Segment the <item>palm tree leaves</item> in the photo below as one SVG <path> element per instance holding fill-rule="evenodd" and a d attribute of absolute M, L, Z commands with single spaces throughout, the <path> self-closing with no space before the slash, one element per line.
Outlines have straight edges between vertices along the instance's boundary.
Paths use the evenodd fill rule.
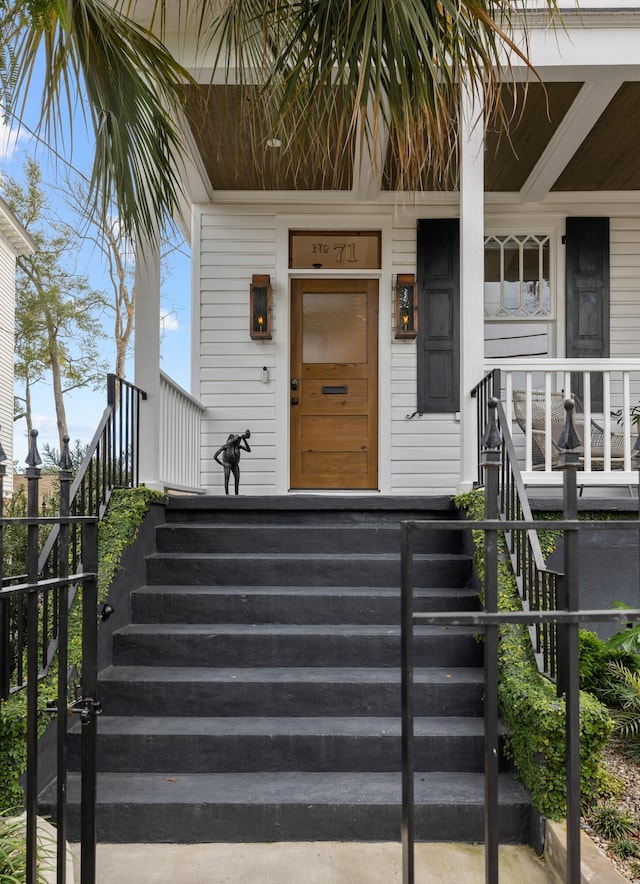
<path fill-rule="evenodd" d="M 229 73 L 241 82 L 255 82 L 256 71 L 264 74 L 262 113 L 270 112 L 273 130 L 308 135 L 311 126 L 316 135 L 317 161 L 334 165 L 349 136 L 360 130 L 372 151 L 383 129 L 388 135 L 399 186 L 417 189 L 425 185 L 425 175 L 442 177 L 449 173 L 457 139 L 461 83 L 466 82 L 474 92 L 481 93 L 493 115 L 502 116 L 500 83 L 511 54 L 523 62 L 526 57 L 510 36 L 516 11 L 522 12 L 523 4 L 507 0 L 299 0 L 291 4 L 277 0 L 228 0 L 212 28 Z M 556 0 L 546 0 L 549 11 L 556 10 Z"/>
<path fill-rule="evenodd" d="M 300 0 L 154 0 L 148 29 L 134 21 L 137 0 L 9 0 L 0 6 L 0 96 L 7 110 L 22 115 L 27 95 L 41 83 L 41 127 L 51 144 L 66 140 L 74 112 L 82 111 L 97 140 L 90 187 L 91 209 L 106 218 L 114 199 L 124 228 L 130 237 L 151 236 L 180 209 L 185 149 L 180 124 L 185 87 L 196 83 L 150 28 L 155 24 L 162 38 L 171 24 L 185 44 L 191 39 L 196 60 L 213 52 L 213 69 L 225 68 L 228 82 L 245 87 L 254 97 L 245 103 L 254 138 L 264 144 L 270 139 L 281 140 L 285 180 L 295 181 L 303 166 L 316 165 L 319 179 L 343 186 L 346 166 L 363 157 L 366 148 L 378 169 L 387 160 L 387 185 L 417 190 L 452 177 L 456 154 L 461 82 L 483 96 L 495 119 L 505 119 L 500 87 L 511 57 L 525 58 L 510 36 L 527 4 L 524 0 Z M 558 0 L 544 0 L 547 11 L 556 12 Z"/>
<path fill-rule="evenodd" d="M 13 97 L 13 111 L 23 115 L 26 99 L 43 62 L 42 84 L 41 127 L 52 144 L 65 140 L 75 111 L 81 111 L 95 134 L 96 148 L 89 193 L 93 209 L 106 218 L 114 198 L 123 225 L 129 235 L 153 235 L 178 210 L 181 188 L 183 144 L 178 121 L 182 105 L 183 85 L 191 78 L 157 38 L 118 10 L 99 0 L 19 0 L 4 8 L 0 18 L 0 32 L 7 48 L 1 83 Z"/>

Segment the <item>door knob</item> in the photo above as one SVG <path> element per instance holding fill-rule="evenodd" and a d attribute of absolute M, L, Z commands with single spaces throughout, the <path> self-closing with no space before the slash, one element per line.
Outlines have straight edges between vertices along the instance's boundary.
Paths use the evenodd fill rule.
<path fill-rule="evenodd" d="M 298 397 L 292 397 L 291 400 L 291 404 L 294 405 L 298 405 L 299 401 Z"/>

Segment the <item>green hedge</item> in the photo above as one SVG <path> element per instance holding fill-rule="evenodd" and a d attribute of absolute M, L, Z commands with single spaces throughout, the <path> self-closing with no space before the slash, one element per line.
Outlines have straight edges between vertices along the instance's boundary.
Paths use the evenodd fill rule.
<path fill-rule="evenodd" d="M 566 815 L 565 699 L 556 697 L 556 687 L 537 671 L 527 627 L 507 625 L 500 628 L 499 657 L 499 693 L 500 713 L 509 731 L 507 739 L 507 754 L 515 763 L 517 775 L 531 793 L 533 802 L 539 811 L 551 819 L 560 820 Z M 609 779 L 602 761 L 602 754 L 613 728 L 613 722 L 605 706 L 582 690 L 580 700 L 581 787 L 583 803 L 590 803 L 597 794 L 605 794 L 610 790 Z M 504 547 L 499 566 L 499 607 L 503 610 L 515 610 L 520 608 L 515 580 Z M 454 498 L 456 505 L 467 512 L 470 519 L 482 519 L 484 515 L 484 493 L 478 490 Z M 473 531 L 477 575 L 481 581 L 484 571 L 483 531 Z M 541 545 L 546 556 L 553 548 L 555 533 L 550 530 L 541 532 Z"/>
<path fill-rule="evenodd" d="M 161 493 L 144 488 L 117 490 L 113 492 L 104 518 L 99 528 L 98 602 L 104 601 L 114 576 L 119 567 L 122 554 L 134 541 L 150 502 L 165 499 Z M 26 768 L 26 694 L 24 690 L 11 695 L 7 701 L 0 701 L 0 813 L 16 810 L 22 806 L 24 796 L 18 780 Z M 70 613 L 69 634 L 69 667 L 81 668 L 81 594 L 79 590 Z M 49 672 L 39 683 L 38 703 L 39 717 L 39 733 L 43 732 L 52 717 L 45 712 L 47 701 L 57 699 L 57 670 L 55 661 Z"/>

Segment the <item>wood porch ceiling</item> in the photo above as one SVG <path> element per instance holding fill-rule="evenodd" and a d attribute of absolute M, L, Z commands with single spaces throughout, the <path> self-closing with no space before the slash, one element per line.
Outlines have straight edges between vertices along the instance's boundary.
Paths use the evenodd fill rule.
<path fill-rule="evenodd" d="M 314 159 L 311 146 L 292 141 L 293 147 L 277 149 L 267 145 L 268 134 L 265 124 L 249 127 L 246 102 L 251 100 L 241 96 L 240 87 L 209 85 L 187 88 L 186 93 L 186 115 L 211 186 L 215 190 L 351 190 L 354 178 L 353 161 L 355 139 L 347 139 L 327 124 L 324 137 L 327 143 L 342 145 L 341 158 L 323 170 Z M 511 99 L 506 100 L 511 119 L 508 137 L 492 120 L 488 122 L 485 143 L 485 191 L 490 192 L 526 192 L 527 183 L 542 156 L 547 160 L 554 137 L 585 84 L 578 82 L 549 82 L 543 87 L 539 82 L 517 87 L 515 108 Z M 582 191 L 640 191 L 640 81 L 622 84 L 588 133 L 576 137 L 576 148 L 550 186 L 551 192 Z M 390 147 L 378 186 L 380 190 L 397 190 L 397 175 Z M 456 189 L 458 176 L 454 160 L 448 182 L 435 182 L 426 176 L 423 190 L 443 191 Z M 570 123 L 566 135 L 571 138 Z"/>

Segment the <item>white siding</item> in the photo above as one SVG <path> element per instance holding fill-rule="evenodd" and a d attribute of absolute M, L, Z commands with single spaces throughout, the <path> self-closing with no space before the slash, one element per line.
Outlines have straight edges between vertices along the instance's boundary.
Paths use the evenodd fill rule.
<path fill-rule="evenodd" d="M 288 384 L 288 376 L 278 377 L 277 366 L 288 366 L 288 278 L 276 278 L 277 267 L 286 267 L 287 256 L 279 255 L 278 222 L 287 217 L 282 208 L 251 211 L 240 206 L 202 208 L 200 230 L 199 391 L 205 410 L 202 434 L 203 486 L 212 493 L 223 493 L 223 471 L 212 457 L 230 433 L 251 429 L 252 452 L 241 456 L 241 493 L 270 494 L 288 485 L 288 477 L 277 477 L 276 470 L 286 469 L 286 458 L 276 459 L 276 446 L 288 446 L 288 427 L 278 420 L 276 404 L 278 383 Z M 416 342 L 393 340 L 390 285 L 381 282 L 380 366 L 390 366 L 391 379 L 381 379 L 380 412 L 381 442 L 385 436 L 391 440 L 387 447 L 381 444 L 380 487 L 392 494 L 431 494 L 454 493 L 459 481 L 459 424 L 453 415 L 429 415 L 406 419 L 416 408 Z M 274 293 L 273 342 L 252 342 L 248 333 L 248 287 L 253 273 L 270 273 Z M 416 244 L 416 218 L 425 214 L 411 211 L 394 216 L 391 250 L 391 273 L 415 272 Z M 296 208 L 292 227 L 336 229 L 335 219 L 323 223 L 316 214 L 310 214 L 302 224 L 300 209 Z M 261 366 L 269 369 L 269 384 L 260 383 Z"/>
<path fill-rule="evenodd" d="M 611 296 L 610 307 L 610 354 L 612 358 L 628 357 L 637 358 L 640 354 L 640 217 L 612 217 L 610 221 L 610 264 Z M 640 402 L 640 382 L 632 380 L 630 392 L 632 404 Z M 614 394 L 622 395 L 618 384 L 614 388 Z"/>
<path fill-rule="evenodd" d="M 202 427 L 203 486 L 213 493 L 223 493 L 223 473 L 212 457 L 230 433 L 251 429 L 252 452 L 241 457 L 241 493 L 271 494 L 288 487 L 287 467 L 288 427 L 277 402 L 288 403 L 289 301 L 286 241 L 281 235 L 283 223 L 294 228 L 336 229 L 335 207 L 328 205 L 307 213 L 296 207 L 262 205 L 255 209 L 240 205 L 215 206 L 200 208 L 200 255 L 199 366 L 197 382 L 205 411 Z M 383 270 L 380 292 L 380 436 L 381 442 L 380 489 L 393 494 L 448 494 L 457 492 L 460 479 L 460 426 L 458 414 L 429 414 L 407 419 L 416 410 L 416 341 L 393 339 L 391 286 L 396 274 L 416 272 L 416 226 L 418 217 L 452 215 L 453 208 L 406 208 L 391 211 L 380 206 L 381 229 L 386 222 L 391 242 L 383 241 Z M 638 357 L 640 349 L 640 217 L 616 217 L 610 205 L 595 214 L 611 215 L 611 357 Z M 270 273 L 274 293 L 273 342 L 254 342 L 248 336 L 248 290 L 253 273 Z M 548 224 L 562 226 L 565 213 L 556 206 Z M 269 384 L 261 383 L 261 366 L 269 369 Z M 632 390 L 633 401 L 640 401 L 640 390 Z M 511 207 L 509 222 L 518 225 Z M 492 207 L 492 214 L 500 215 L 499 207 Z M 565 272 L 561 262 L 557 271 Z M 544 223 L 543 214 L 536 223 Z"/>
<path fill-rule="evenodd" d="M 416 340 L 391 340 L 391 493 L 396 494 L 448 494 L 457 491 L 460 474 L 460 450 L 459 423 L 452 414 L 428 414 L 407 419 L 416 410 L 417 398 L 416 367 Z M 396 220 L 393 231 L 393 277 L 398 273 L 416 272 L 416 232 L 417 218 L 425 214 L 417 212 Z"/>
<path fill-rule="evenodd" d="M 13 375 L 14 329 L 15 277 L 15 263 L 14 252 L 1 235 L 0 237 L 0 428 L 0 437 L 7 460 L 7 473 L 4 483 L 4 493 L 10 493 L 12 489 L 13 434 Z"/>
<path fill-rule="evenodd" d="M 199 380 L 200 400 L 205 408 L 202 423 L 202 483 L 211 493 L 223 493 L 223 470 L 212 458 L 229 434 L 251 429 L 251 454 L 243 453 L 241 461 L 241 494 L 273 494 L 275 490 L 275 346 L 273 342 L 251 340 L 249 336 L 249 284 L 253 273 L 269 273 L 274 290 L 273 326 L 275 339 L 278 331 L 278 308 L 286 294 L 275 278 L 276 242 L 275 214 L 253 215 L 240 212 L 203 212 L 200 233 L 200 327 Z M 260 378 L 262 366 L 269 368 L 270 382 L 264 385 Z"/>

